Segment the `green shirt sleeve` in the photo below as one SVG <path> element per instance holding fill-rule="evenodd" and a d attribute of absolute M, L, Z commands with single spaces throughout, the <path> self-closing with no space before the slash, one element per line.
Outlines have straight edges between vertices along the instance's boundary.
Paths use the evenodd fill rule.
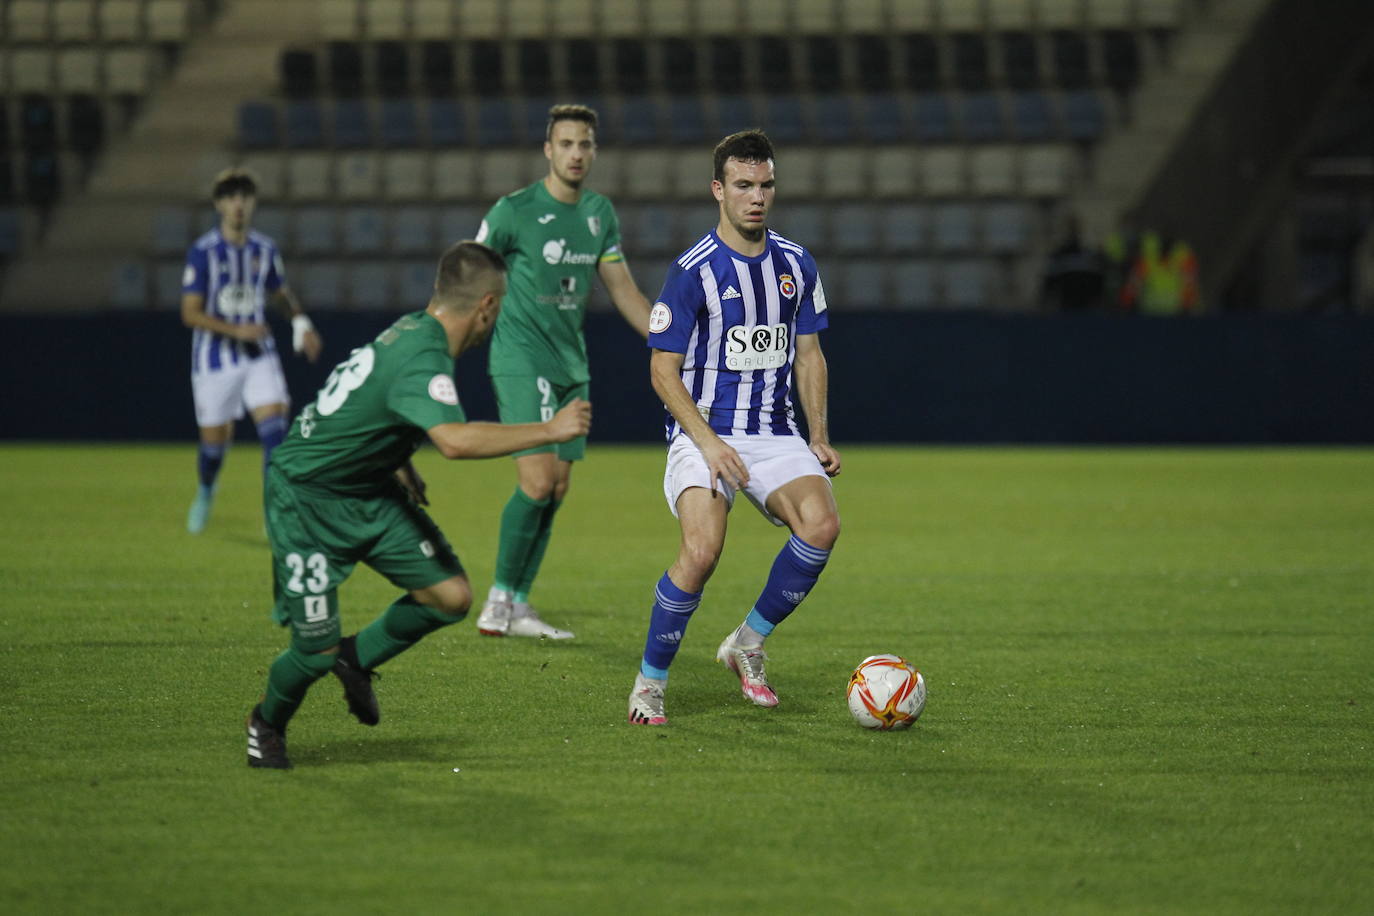
<path fill-rule="evenodd" d="M 387 406 L 393 413 L 407 422 L 425 430 L 444 423 L 466 422 L 465 414 L 459 402 L 452 374 L 452 364 L 436 352 L 416 354 L 398 373 L 387 394 Z"/>
<path fill-rule="evenodd" d="M 504 256 L 508 255 L 516 250 L 518 242 L 516 217 L 513 206 L 507 198 L 503 197 L 494 204 L 484 218 L 477 234 L 476 241 L 481 242 Z"/>

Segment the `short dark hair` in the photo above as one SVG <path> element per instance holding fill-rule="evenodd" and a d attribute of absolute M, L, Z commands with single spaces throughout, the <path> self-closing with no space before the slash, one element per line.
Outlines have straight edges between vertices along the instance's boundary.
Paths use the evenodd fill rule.
<path fill-rule="evenodd" d="M 257 189 L 257 180 L 251 171 L 240 167 L 232 167 L 223 170 L 216 175 L 213 183 L 211 197 L 213 201 L 239 193 L 249 196 L 255 196 Z"/>
<path fill-rule="evenodd" d="M 506 272 L 507 266 L 504 257 L 492 248 L 473 240 L 464 240 L 451 245 L 442 255 L 439 261 L 435 282 L 435 295 L 446 302 L 468 304 L 475 300 L 476 292 L 472 287 L 473 279 L 485 271 Z"/>
<path fill-rule="evenodd" d="M 598 119 L 597 112 L 589 106 L 578 104 L 559 104 L 551 107 L 548 112 L 548 119 L 546 127 L 546 141 L 551 140 L 554 125 L 559 121 L 568 120 L 580 121 L 587 124 L 593 131 L 597 127 Z"/>
<path fill-rule="evenodd" d="M 774 159 L 774 151 L 771 141 L 761 129 L 755 128 L 737 132 L 726 137 L 715 146 L 713 176 L 715 180 L 723 182 L 725 164 L 727 160 L 733 158 L 742 162 L 759 163 Z"/>

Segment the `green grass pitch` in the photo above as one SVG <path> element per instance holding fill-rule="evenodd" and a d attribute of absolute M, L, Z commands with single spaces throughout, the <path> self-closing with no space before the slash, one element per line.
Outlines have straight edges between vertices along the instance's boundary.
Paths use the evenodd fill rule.
<path fill-rule="evenodd" d="M 578 632 L 572 644 L 478 638 L 471 620 L 438 634 L 382 669 L 382 725 L 367 730 L 350 719 L 332 678 L 317 685 L 290 729 L 291 773 L 247 769 L 241 725 L 286 634 L 268 623 L 269 567 L 259 508 L 259 451 L 249 442 L 231 451 L 210 529 L 195 538 L 182 529 L 194 482 L 194 446 L 0 446 L 0 761 L 0 907 L 7 913 L 848 913 L 874 907 L 933 913 L 1349 913 L 1374 911 L 1374 450 L 848 449 L 837 490 L 845 531 L 814 595 L 770 640 L 770 674 L 783 702 L 775 711 L 748 706 L 712 653 L 749 607 L 784 537 L 741 504 L 723 558 L 672 672 L 666 729 L 627 727 L 624 705 L 640 654 L 653 584 L 676 552 L 676 528 L 662 501 L 659 449 L 595 447 L 575 475 L 534 600 L 551 620 Z M 430 450 L 418 456 L 439 520 L 483 594 L 490 583 L 499 511 L 514 484 L 509 461 L 446 463 Z M 873 652 L 902 653 L 925 672 L 930 704 L 911 732 L 874 735 L 851 722 L 842 694 L 851 667 Z M 361 567 L 341 592 L 346 633 L 371 620 L 396 591 Z"/>

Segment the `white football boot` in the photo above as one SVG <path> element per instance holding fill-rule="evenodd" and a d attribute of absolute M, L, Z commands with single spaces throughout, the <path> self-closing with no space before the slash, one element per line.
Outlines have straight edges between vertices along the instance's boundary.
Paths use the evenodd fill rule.
<path fill-rule="evenodd" d="M 479 633 L 490 636 L 506 636 L 510 628 L 513 607 L 510 595 L 492 588 L 477 621 Z"/>
<path fill-rule="evenodd" d="M 654 725 L 666 725 L 667 721 L 664 711 L 664 689 L 667 681 L 647 678 L 641 673 L 637 674 L 633 690 L 629 697 L 628 708 L 628 720 L 629 724 Z"/>
<path fill-rule="evenodd" d="M 572 639 L 576 635 L 571 631 L 558 628 L 543 621 L 528 602 L 512 602 L 506 635 L 532 637 L 560 640 Z"/>
<path fill-rule="evenodd" d="M 733 641 L 734 633 L 719 646 L 716 658 L 739 677 L 742 695 L 760 707 L 770 708 L 778 705 L 779 699 L 768 683 L 765 671 L 766 656 L 761 647 L 747 647 L 736 645 Z"/>

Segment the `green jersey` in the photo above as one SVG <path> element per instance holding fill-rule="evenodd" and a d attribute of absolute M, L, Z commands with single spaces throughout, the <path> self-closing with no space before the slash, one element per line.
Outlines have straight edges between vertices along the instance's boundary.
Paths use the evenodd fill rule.
<path fill-rule="evenodd" d="M 453 378 L 453 363 L 445 330 L 438 320 L 422 311 L 405 315 L 335 368 L 313 402 L 305 407 L 293 424 L 285 441 L 273 451 L 271 464 L 291 482 L 351 496 L 369 496 L 391 491 L 396 485 L 392 474 L 412 456 L 432 426 L 465 420 Z"/>
<path fill-rule="evenodd" d="M 490 344 L 489 371 L 492 376 L 514 375 L 541 376 L 556 384 L 573 385 L 589 381 L 583 325 L 587 300 L 600 264 L 622 260 L 618 220 L 608 198 L 584 189 L 577 204 L 562 203 L 549 194 L 542 180 L 498 200 L 484 219 L 476 238 L 502 254 L 508 261 L 508 287 Z"/>

